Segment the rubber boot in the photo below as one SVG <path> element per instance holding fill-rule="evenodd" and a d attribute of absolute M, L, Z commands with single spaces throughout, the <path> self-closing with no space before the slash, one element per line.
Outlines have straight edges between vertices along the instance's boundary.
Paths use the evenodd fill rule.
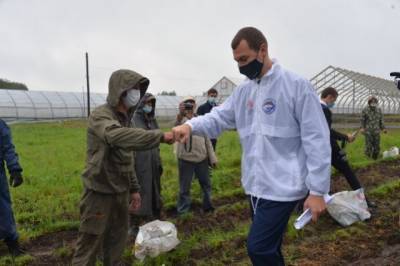
<path fill-rule="evenodd" d="M 16 257 L 22 255 L 26 253 L 25 250 L 24 250 L 20 247 L 18 239 L 14 240 L 5 240 L 5 242 L 8 248 L 9 252 L 12 257 Z"/>

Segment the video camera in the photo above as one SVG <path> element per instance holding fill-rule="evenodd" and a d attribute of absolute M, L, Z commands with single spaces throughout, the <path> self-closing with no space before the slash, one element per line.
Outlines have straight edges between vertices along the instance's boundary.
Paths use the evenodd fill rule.
<path fill-rule="evenodd" d="M 400 90 L 400 72 L 392 72 L 391 71 L 390 76 L 394 77 L 394 81 L 398 89 Z"/>
<path fill-rule="evenodd" d="M 184 105 L 185 110 L 193 110 L 194 104 L 190 102 L 185 102 Z"/>

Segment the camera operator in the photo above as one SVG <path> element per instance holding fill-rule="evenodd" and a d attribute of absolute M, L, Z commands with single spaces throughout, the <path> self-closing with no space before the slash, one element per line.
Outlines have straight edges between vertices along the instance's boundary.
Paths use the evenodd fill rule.
<path fill-rule="evenodd" d="M 211 202 L 211 185 L 208 166 L 215 167 L 217 163 L 217 159 L 213 148 L 210 139 L 206 137 L 192 135 L 187 144 L 181 143 L 178 144 L 177 150 L 180 190 L 177 205 L 177 210 L 178 214 L 183 214 L 190 211 L 191 201 L 190 192 L 193 175 L 197 177 L 203 193 L 203 210 L 205 213 L 214 211 L 214 208 Z M 180 112 L 177 117 L 176 125 L 181 125 L 195 116 L 194 111 L 196 107 L 196 103 L 194 97 L 187 97 L 180 103 L 179 108 Z"/>
<path fill-rule="evenodd" d="M 397 88 L 400 90 L 400 72 L 391 72 L 390 75 L 392 77 L 394 77 L 394 82 Z"/>

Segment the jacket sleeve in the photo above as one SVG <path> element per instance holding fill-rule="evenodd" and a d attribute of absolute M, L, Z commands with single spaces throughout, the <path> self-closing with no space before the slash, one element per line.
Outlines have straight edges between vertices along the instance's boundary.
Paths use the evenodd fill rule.
<path fill-rule="evenodd" d="M 234 104 L 235 90 L 232 95 L 229 96 L 223 104 L 217 107 L 213 108 L 211 112 L 204 115 L 196 117 L 185 123 L 190 126 L 192 130 L 193 134 L 205 135 L 212 139 L 217 138 L 222 132 L 226 130 L 233 129 L 236 127 L 235 118 L 235 108 Z"/>
<path fill-rule="evenodd" d="M 331 128 L 330 130 L 330 134 L 333 139 L 340 141 L 345 140 L 347 141 L 348 139 L 347 135 L 346 135 Z"/>
<path fill-rule="evenodd" d="M 333 140 L 340 141 L 349 139 L 347 137 L 347 136 L 337 131 L 332 128 L 332 114 L 330 110 L 326 107 L 323 107 L 322 109 L 328 125 L 330 132 L 330 136 Z"/>
<path fill-rule="evenodd" d="M 201 104 L 197 110 L 197 115 L 199 115 L 200 116 L 205 114 L 204 108 L 204 104 L 202 104 L 202 106 Z"/>
<path fill-rule="evenodd" d="M 385 129 L 384 120 L 383 114 L 381 110 L 380 113 L 380 115 L 379 126 L 381 130 L 384 130 Z"/>
<path fill-rule="evenodd" d="M 210 164 L 216 164 L 218 162 L 217 157 L 215 153 L 211 142 L 209 138 L 206 137 L 205 139 L 206 141 L 206 148 L 208 157 Z"/>
<path fill-rule="evenodd" d="M 361 127 L 365 129 L 366 127 L 367 117 L 365 109 L 362 111 L 361 118 Z"/>
<path fill-rule="evenodd" d="M 129 188 L 130 193 L 133 193 L 140 192 L 140 184 L 139 184 L 137 176 L 135 167 L 136 161 L 135 156 L 136 158 L 136 154 L 134 152 L 133 157 L 133 161 L 134 165 L 132 175 L 130 179 L 130 190 Z"/>
<path fill-rule="evenodd" d="M 15 151 L 15 148 L 12 141 L 12 137 L 10 129 L 4 121 L 0 120 L 0 124 L 1 144 L 2 142 L 1 149 L 2 157 L 3 157 L 6 163 L 8 170 L 10 174 L 16 172 L 22 172 L 22 169 L 19 163 L 19 160 L 18 155 Z"/>
<path fill-rule="evenodd" d="M 304 81 L 304 84 L 298 86 L 303 86 L 302 91 L 296 101 L 295 108 L 295 115 L 300 127 L 300 134 L 302 145 L 306 154 L 306 166 L 308 170 L 308 174 L 305 181 L 311 195 L 316 195 L 321 196 L 329 192 L 330 185 L 331 163 L 331 150 L 329 128 L 323 113 L 317 96 L 310 82 Z"/>
<path fill-rule="evenodd" d="M 163 133 L 159 130 L 146 130 L 139 128 L 132 128 L 124 127 L 116 120 L 109 116 L 105 114 L 92 114 L 89 120 L 89 127 L 99 138 L 103 140 L 111 146 L 120 148 L 128 150 L 147 150 L 158 146 L 163 138 Z"/>

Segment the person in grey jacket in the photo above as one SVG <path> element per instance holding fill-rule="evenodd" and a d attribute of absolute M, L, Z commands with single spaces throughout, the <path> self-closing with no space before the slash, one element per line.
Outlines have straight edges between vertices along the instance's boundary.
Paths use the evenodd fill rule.
<path fill-rule="evenodd" d="M 193 135 L 188 143 L 189 144 L 179 143 L 177 147 L 177 153 L 179 173 L 179 182 L 180 188 L 177 206 L 177 210 L 178 214 L 182 214 L 186 213 L 190 210 L 191 204 L 190 189 L 194 174 L 197 177 L 203 193 L 203 210 L 205 213 L 215 211 L 211 201 L 211 184 L 209 172 L 209 166 L 216 167 L 217 159 L 210 139 L 206 137 Z M 194 97 L 186 97 L 180 104 L 180 113 L 177 117 L 176 125 L 182 124 L 194 117 L 195 115 L 194 111 L 196 107 L 196 103 Z"/>
<path fill-rule="evenodd" d="M 142 201 L 141 206 L 131 217 L 131 228 L 133 232 L 137 231 L 139 225 L 143 222 L 155 219 L 160 219 L 162 203 L 160 178 L 163 172 L 163 169 L 161 160 L 159 147 L 148 150 L 135 152 L 135 170 L 140 187 L 140 192 Z M 151 93 L 146 93 L 139 104 L 132 119 L 132 123 L 134 127 L 149 130 L 160 129 L 155 117 L 156 99 Z"/>

